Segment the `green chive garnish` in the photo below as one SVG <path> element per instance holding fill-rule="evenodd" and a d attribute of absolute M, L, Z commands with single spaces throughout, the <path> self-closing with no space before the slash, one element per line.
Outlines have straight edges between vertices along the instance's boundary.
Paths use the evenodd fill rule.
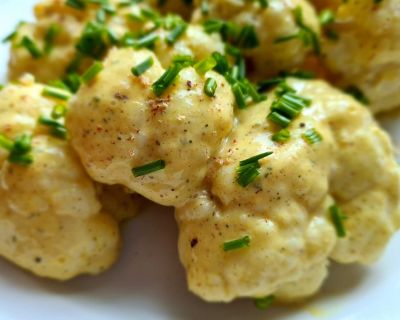
<path fill-rule="evenodd" d="M 346 232 L 343 221 L 347 219 L 347 217 L 337 205 L 332 205 L 329 209 L 331 221 L 332 221 L 336 229 L 337 235 L 339 237 L 346 237 Z"/>
<path fill-rule="evenodd" d="M 25 134 L 18 137 L 13 141 L 2 135 L 0 135 L 0 147 L 8 151 L 9 152 L 8 161 L 12 163 L 24 166 L 30 165 L 33 161 L 31 153 L 32 145 L 31 147 L 32 141 L 32 136 Z"/>
<path fill-rule="evenodd" d="M 311 145 L 322 141 L 323 140 L 321 134 L 313 128 L 312 129 L 308 129 L 302 136 L 305 141 L 309 144 Z"/>
<path fill-rule="evenodd" d="M 206 95 L 210 97 L 214 97 L 215 96 L 215 92 L 217 88 L 217 83 L 215 79 L 213 78 L 207 78 L 207 79 L 204 86 L 204 91 Z"/>
<path fill-rule="evenodd" d="M 243 27 L 235 43 L 235 45 L 241 48 L 246 49 L 251 49 L 257 47 L 259 44 L 259 42 L 254 26 L 248 25 Z"/>
<path fill-rule="evenodd" d="M 187 24 L 185 23 L 181 23 L 177 25 L 176 25 L 174 29 L 166 36 L 165 40 L 168 45 L 171 45 L 175 43 L 178 39 L 180 37 L 184 34 L 187 28 Z"/>
<path fill-rule="evenodd" d="M 87 83 L 94 79 L 97 75 L 98 74 L 102 71 L 104 67 L 102 63 L 98 61 L 95 61 L 89 68 L 82 76 L 81 78 L 83 82 L 83 83 Z"/>
<path fill-rule="evenodd" d="M 48 54 L 52 51 L 55 40 L 60 31 L 60 29 L 59 25 L 55 24 L 52 24 L 48 30 L 45 36 L 45 44 L 44 51 L 47 55 Z"/>
<path fill-rule="evenodd" d="M 152 48 L 157 40 L 159 39 L 159 35 L 155 33 L 150 33 L 137 38 L 127 35 L 123 40 L 122 38 L 122 42 L 124 46 L 130 46 L 136 49 L 147 48 Z"/>
<path fill-rule="evenodd" d="M 69 92 L 65 90 L 54 87 L 49 86 L 45 86 L 42 92 L 42 95 L 46 97 L 55 98 L 61 100 L 69 100 L 72 96 L 73 95 Z"/>
<path fill-rule="evenodd" d="M 146 175 L 163 169 L 166 167 L 166 164 L 164 160 L 159 160 L 154 162 L 138 167 L 132 169 L 132 172 L 135 177 L 138 177 Z"/>
<path fill-rule="evenodd" d="M 139 76 L 145 73 L 148 69 L 152 67 L 154 63 L 154 61 L 152 57 L 150 57 L 145 60 L 131 69 L 132 74 L 138 77 Z"/>
<path fill-rule="evenodd" d="M 65 4 L 75 9 L 82 10 L 86 8 L 86 1 L 82 0 L 66 0 Z"/>
<path fill-rule="evenodd" d="M 321 12 L 319 17 L 320 23 L 320 24 L 324 26 L 334 23 L 336 18 L 335 15 L 332 10 L 328 9 L 326 9 Z"/>
<path fill-rule="evenodd" d="M 247 104 L 246 99 L 246 97 L 239 82 L 238 82 L 233 85 L 232 86 L 232 91 L 235 97 L 236 102 L 239 108 L 240 109 L 241 109 L 245 108 Z"/>
<path fill-rule="evenodd" d="M 60 119 L 64 117 L 66 117 L 65 116 L 67 112 L 67 108 L 63 105 L 55 105 L 53 108 L 51 115 L 52 118 L 58 120 L 56 119 Z"/>
<path fill-rule="evenodd" d="M 199 74 L 204 74 L 209 71 L 213 69 L 217 64 L 216 60 L 211 56 L 200 61 L 195 64 L 194 67 Z"/>
<path fill-rule="evenodd" d="M 38 59 L 42 56 L 42 52 L 34 41 L 30 38 L 26 36 L 24 36 L 21 42 L 21 46 L 25 47 L 25 48 L 31 55 L 34 59 Z"/>
<path fill-rule="evenodd" d="M 290 131 L 286 129 L 283 129 L 273 135 L 272 138 L 272 140 L 276 142 L 283 143 L 289 141 L 291 136 L 290 133 Z"/>
<path fill-rule="evenodd" d="M 289 86 L 285 82 L 281 82 L 278 87 L 275 93 L 276 99 L 272 104 L 270 113 L 267 117 L 267 119 L 281 127 L 286 128 L 290 124 L 292 120 L 299 116 L 299 115 L 304 108 L 311 105 L 311 100 L 297 95 L 295 94 L 295 90 Z"/>
<path fill-rule="evenodd" d="M 53 119 L 43 116 L 42 116 L 38 119 L 38 123 L 45 126 L 49 127 L 50 133 L 52 135 L 58 138 L 62 139 L 66 139 L 67 135 L 67 131 L 64 125 L 61 123 Z"/>
<path fill-rule="evenodd" d="M 156 82 L 153 83 L 152 88 L 156 96 L 161 96 L 168 88 L 174 81 L 177 77 L 179 73 L 185 66 L 184 64 L 174 63 L 173 63 Z"/>
<path fill-rule="evenodd" d="M 363 92 L 361 89 L 356 86 L 352 85 L 345 89 L 345 92 L 355 98 L 356 100 L 365 105 L 369 105 L 370 103 L 369 99 L 368 98 Z"/>
<path fill-rule="evenodd" d="M 230 251 L 239 249 L 247 247 L 249 247 L 250 243 L 250 239 L 251 240 L 249 236 L 244 236 L 243 238 L 237 239 L 232 241 L 224 242 L 223 246 L 223 250 L 226 251 Z"/>
<path fill-rule="evenodd" d="M 321 52 L 321 48 L 318 36 L 310 27 L 304 24 L 303 18 L 302 7 L 296 7 L 293 11 L 293 16 L 294 14 L 296 24 L 299 29 L 297 33 L 290 35 L 280 37 L 275 39 L 274 43 L 278 44 L 279 43 L 286 42 L 294 39 L 298 39 L 303 42 L 306 47 L 311 46 L 313 49 L 315 54 L 319 55 Z"/>
<path fill-rule="evenodd" d="M 240 161 L 239 166 L 236 170 L 237 174 L 237 178 L 236 179 L 239 185 L 243 187 L 247 186 L 251 183 L 258 177 L 260 173 L 259 170 L 261 167 L 258 161 L 272 154 L 272 152 L 266 152 L 250 158 L 245 160 Z"/>

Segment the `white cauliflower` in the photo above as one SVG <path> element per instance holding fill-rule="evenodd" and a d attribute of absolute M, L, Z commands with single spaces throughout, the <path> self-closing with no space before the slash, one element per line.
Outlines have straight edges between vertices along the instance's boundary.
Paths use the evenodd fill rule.
<path fill-rule="evenodd" d="M 302 64 L 309 53 L 314 49 L 318 51 L 317 47 L 313 47 L 312 43 L 305 44 L 302 40 L 302 36 L 295 36 L 302 29 L 296 20 L 295 13 L 296 9 L 300 9 L 302 14 L 302 24 L 308 28 L 307 37 L 314 36 L 319 38 L 319 25 L 317 16 L 314 9 L 307 1 L 301 0 L 276 0 L 268 1 L 268 7 L 263 8 L 258 1 L 232 0 L 208 0 L 208 13 L 204 14 L 201 5 L 202 1 L 200 0 L 196 3 L 200 8 L 195 11 L 193 19 L 194 22 L 205 21 L 216 18 L 232 22 L 240 26 L 254 26 L 258 39 L 259 43 L 255 48 L 245 50 L 244 54 L 248 63 L 251 76 L 258 79 L 263 79 L 276 74 L 281 71 L 287 71 L 298 67 Z M 277 40 L 290 36 L 294 36 L 291 40 L 277 42 Z"/>
<path fill-rule="evenodd" d="M 290 140 L 284 143 L 274 142 L 272 138 L 279 128 L 265 117 L 270 113 L 273 98 L 239 112 L 237 125 L 218 153 L 207 180 L 210 187 L 175 211 L 180 228 L 179 245 L 180 258 L 186 270 L 190 290 L 208 301 L 228 301 L 240 297 L 261 297 L 272 294 L 282 301 L 296 300 L 309 296 L 318 290 L 327 274 L 329 258 L 341 263 L 370 263 L 378 258 L 391 236 L 400 225 L 399 194 L 399 170 L 393 154 L 393 148 L 387 135 L 381 130 L 368 111 L 352 98 L 332 88 L 322 81 L 303 81 L 291 79 L 286 82 L 296 90 L 296 95 L 312 100 L 311 106 L 304 108 L 300 116 L 289 125 Z M 244 188 L 237 182 L 239 162 L 270 150 L 273 154 L 260 160 L 259 178 Z M 246 245 L 238 250 L 224 251 L 223 245 L 239 238 Z M 317 133 L 313 144 L 304 135 L 311 132 Z M 339 237 L 341 225 L 345 227 L 346 237 Z M 341 209 L 348 218 L 343 218 L 337 208 Z M 333 215 L 340 219 L 340 223 L 334 223 Z"/>
<path fill-rule="evenodd" d="M 370 102 L 369 108 L 375 113 L 390 110 L 400 105 L 400 92 L 398 88 L 398 82 L 400 78 L 400 63 L 398 58 L 400 54 L 400 44 L 398 40 L 400 36 L 400 2 L 396 0 L 385 0 L 376 4 L 372 1 L 362 1 L 351 0 L 337 4 L 337 1 L 325 1 L 325 4 L 333 8 L 336 18 L 335 22 L 327 26 L 328 34 L 336 34 L 336 38 L 326 37 L 323 44 L 324 50 L 325 63 L 329 70 L 335 74 L 335 84 L 345 88 L 355 86 L 361 90 Z"/>
<path fill-rule="evenodd" d="M 16 80 L 25 73 L 32 73 L 38 81 L 45 83 L 56 80 L 65 79 L 67 75 L 73 72 L 77 72 L 81 74 L 89 68 L 94 59 L 101 60 L 111 47 L 130 45 L 129 40 L 137 31 L 146 31 L 155 35 L 157 39 L 154 43 L 154 50 L 164 67 L 168 67 L 173 57 L 178 54 L 193 56 L 197 61 L 207 57 L 214 51 L 223 52 L 224 46 L 218 35 L 207 35 L 200 26 L 188 25 L 181 19 L 172 16 L 164 17 L 155 15 L 155 19 L 143 18 L 142 9 L 149 9 L 145 3 L 122 6 L 118 6 L 119 1 L 115 0 L 111 1 L 109 7 L 114 8 L 115 13 L 105 15 L 106 19 L 104 25 L 99 22 L 97 18 L 102 6 L 95 4 L 87 4 L 85 8 L 80 10 L 68 6 L 64 0 L 44 0 L 35 7 L 36 22 L 30 23 L 24 23 L 20 25 L 11 40 L 12 44 L 9 65 L 9 79 Z M 179 24 L 186 24 L 186 30 L 173 43 L 167 44 L 166 39 L 173 30 L 173 24 L 167 28 L 161 23 L 160 27 L 151 32 L 155 24 L 166 20 L 170 23 L 175 20 Z M 30 41 L 29 51 L 26 45 L 20 45 L 24 41 Z M 85 41 L 81 41 L 83 33 L 87 35 Z M 83 43 L 83 49 L 79 46 Z"/>
<path fill-rule="evenodd" d="M 107 184 L 119 184 L 156 202 L 165 205 L 179 205 L 196 193 L 204 178 L 209 160 L 219 146 L 221 140 L 230 132 L 233 121 L 233 110 L 234 100 L 230 87 L 224 78 L 212 71 L 207 72 L 204 76 L 197 73 L 193 67 L 187 67 L 180 71 L 179 76 L 162 95 L 158 96 L 152 91 L 152 86 L 165 72 L 155 55 L 149 50 L 113 49 L 104 62 L 104 70 L 88 85 L 83 86 L 71 103 L 71 108 L 67 118 L 67 124 L 73 146 L 78 153 L 86 169 L 92 178 L 99 182 Z M 209 97 L 204 94 L 204 85 L 207 77 L 215 78 L 218 86 L 215 97 Z M 161 170 L 140 176 L 135 176 L 131 169 L 154 163 Z M 151 58 L 153 62 L 153 66 L 140 76 L 134 76 L 130 69 Z"/>
<path fill-rule="evenodd" d="M 38 119 L 42 116 L 49 118 L 55 105 L 60 105 L 61 101 L 43 97 L 43 86 L 34 83 L 32 78 L 25 78 L 18 84 L 6 86 L 0 93 L 0 203 L 0 255 L 39 276 L 62 280 L 66 280 L 81 274 L 97 274 L 109 268 L 118 256 L 121 241 L 117 222 L 107 211 L 103 210 L 94 184 L 85 172 L 76 154 L 69 146 L 67 141 L 51 135 L 51 127 L 39 124 Z M 11 141 L 18 141 L 22 135 L 31 136 L 31 151 L 21 157 L 21 153 L 12 158 L 15 145 L 9 150 Z M 23 161 L 24 165 L 14 162 L 19 159 Z"/>

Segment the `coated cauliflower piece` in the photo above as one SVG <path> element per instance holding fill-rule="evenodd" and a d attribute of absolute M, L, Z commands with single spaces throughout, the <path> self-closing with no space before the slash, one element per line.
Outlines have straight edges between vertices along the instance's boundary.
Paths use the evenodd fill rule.
<path fill-rule="evenodd" d="M 45 0 L 35 7 L 36 23 L 23 23 L 17 29 L 15 36 L 11 38 L 12 43 L 9 66 L 9 78 L 16 81 L 25 73 L 31 73 L 41 82 L 45 83 L 56 80 L 63 79 L 68 84 L 69 80 L 68 75 L 76 72 L 81 74 L 90 66 L 94 59 L 101 60 L 112 46 L 140 46 L 134 39 L 137 32 L 154 35 L 155 41 L 143 46 L 152 46 L 164 67 L 168 67 L 173 56 L 179 54 L 192 56 L 197 60 L 207 57 L 214 51 L 223 52 L 224 46 L 219 36 L 206 34 L 200 26 L 188 25 L 180 18 L 172 15 L 163 17 L 153 12 L 154 17 L 150 18 L 142 14 L 144 9 L 149 9 L 145 3 L 122 6 L 118 5 L 119 1 L 110 1 L 108 7 L 116 11 L 111 14 L 105 14 L 104 24 L 99 22 L 99 12 L 103 12 L 99 4 L 89 4 L 83 9 L 76 9 L 66 5 L 65 0 Z M 171 43 L 167 43 L 167 39 L 174 28 L 176 24 L 186 25 L 184 32 Z M 159 26 L 153 30 L 155 25 Z"/>
<path fill-rule="evenodd" d="M 356 86 L 365 94 L 369 101 L 371 111 L 375 113 L 390 110 L 400 105 L 400 92 L 398 88 L 398 82 L 400 78 L 400 63 L 398 58 L 400 54 L 400 44 L 398 40 L 400 36 L 400 3 L 396 0 L 385 0 L 376 4 L 372 1 L 362 1 L 351 0 L 339 4 L 335 1 L 326 2 L 334 10 L 336 17 L 335 23 L 328 25 L 327 30 L 337 35 L 334 40 L 326 36 L 323 44 L 325 57 L 324 61 L 329 70 L 336 74 L 337 79 L 335 83 L 344 88 L 351 86 Z"/>
<path fill-rule="evenodd" d="M 370 263 L 378 258 L 391 236 L 400 225 L 400 209 L 399 170 L 394 157 L 393 147 L 386 133 L 381 130 L 368 111 L 352 98 L 331 87 L 322 81 L 305 81 L 290 79 L 286 83 L 296 91 L 297 101 L 302 98 L 310 99 L 311 103 L 289 126 L 290 140 L 284 143 L 276 142 L 277 125 L 265 118 L 271 111 L 272 99 L 240 111 L 237 125 L 221 148 L 208 174 L 208 189 L 176 210 L 176 217 L 180 227 L 179 250 L 181 260 L 186 270 L 190 290 L 206 300 L 227 302 L 239 297 L 262 297 L 273 294 L 281 301 L 297 300 L 313 294 L 319 289 L 327 274 L 329 258 L 341 263 Z M 259 176 L 246 187 L 239 185 L 239 162 L 266 152 L 274 153 L 259 160 Z M 346 237 L 340 237 L 341 225 L 345 229 Z M 342 210 L 348 219 L 343 217 L 338 208 Z"/>
<path fill-rule="evenodd" d="M 112 46 L 118 37 L 122 37 L 127 30 L 134 31 L 139 30 L 144 24 L 129 17 L 140 16 L 141 9 L 145 6 L 134 4 L 122 7 L 117 6 L 118 1 L 114 0 L 110 2 L 110 7 L 114 9 L 115 13 L 105 15 L 107 30 L 97 19 L 101 6 L 97 4 L 87 4 L 82 10 L 68 6 L 64 0 L 45 0 L 36 5 L 35 10 L 36 21 L 32 23 L 23 23 L 19 25 L 14 36 L 11 40 L 12 44 L 9 65 L 9 76 L 10 80 L 16 80 L 26 73 L 30 73 L 34 75 L 37 81 L 45 83 L 62 78 L 70 71 L 83 71 L 90 65 L 92 58 L 100 59 L 108 46 Z M 80 51 L 76 47 L 84 31 L 87 27 L 88 22 L 92 22 L 89 28 L 90 36 L 86 38 L 88 48 L 83 47 Z M 26 45 L 20 45 L 24 43 L 31 43 L 29 51 Z M 100 36 L 102 39 L 98 42 Z"/>
<path fill-rule="evenodd" d="M 0 93 L 0 231 L 0 255 L 21 267 L 39 276 L 62 280 L 66 280 L 81 274 L 97 274 L 109 268 L 118 256 L 121 241 L 117 222 L 112 216 L 103 210 L 94 184 L 85 172 L 77 156 L 65 140 L 55 137 L 51 127 L 37 123 L 41 115 L 50 119 L 54 106 L 62 101 L 49 99 L 42 95 L 44 87 L 34 83 L 32 78 L 25 78 L 19 84 L 6 86 Z M 23 135 L 32 139 L 21 140 Z"/>
<path fill-rule="evenodd" d="M 241 26 L 249 25 L 254 26 L 258 39 L 259 44 L 254 48 L 245 50 L 244 54 L 250 68 L 250 74 L 253 78 L 262 79 L 275 75 L 281 71 L 291 70 L 301 65 L 309 53 L 313 50 L 318 51 L 317 39 L 319 35 L 319 22 L 315 11 L 311 5 L 306 1 L 302 0 L 276 0 L 268 1 L 268 7 L 263 8 L 258 1 L 232 0 L 210 0 L 208 3 L 208 10 L 205 15 L 203 10 L 200 8 L 196 10 L 193 17 L 193 22 L 205 21 L 215 19 L 222 19 Z M 308 28 L 307 37 L 307 45 L 302 40 L 303 37 L 296 36 L 301 30 L 299 21 L 296 21 L 296 10 L 301 10 L 301 23 Z M 203 1 L 199 0 L 196 4 L 200 7 Z M 293 36 L 293 38 L 285 41 L 283 38 Z"/>
<path fill-rule="evenodd" d="M 89 175 L 98 182 L 109 184 L 119 184 L 160 204 L 167 205 L 179 205 L 196 193 L 203 180 L 207 170 L 207 164 L 222 140 L 230 132 L 233 121 L 233 107 L 234 101 L 230 87 L 221 76 L 212 71 L 207 72 L 205 76 L 198 75 L 193 67 L 187 67 L 180 71 L 179 76 L 162 95 L 156 96 L 152 89 L 152 84 L 162 76 L 164 71 L 154 54 L 149 50 L 113 49 L 104 62 L 104 69 L 91 84 L 82 86 L 76 97 L 72 100 L 67 118 L 67 125 L 73 146 L 79 155 Z M 204 94 L 203 89 L 207 77 L 213 77 L 218 85 L 215 97 L 209 97 Z M 131 69 L 149 58 L 153 59 L 153 66 L 140 76 L 133 76 Z M 131 169 L 141 167 L 148 164 L 159 169 L 148 174 L 135 176 Z"/>

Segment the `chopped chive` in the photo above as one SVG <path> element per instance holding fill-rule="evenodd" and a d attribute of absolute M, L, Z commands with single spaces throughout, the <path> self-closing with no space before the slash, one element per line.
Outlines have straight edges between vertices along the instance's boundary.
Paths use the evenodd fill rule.
<path fill-rule="evenodd" d="M 66 5 L 78 10 L 82 10 L 86 8 L 86 1 L 82 0 L 66 0 L 65 5 L 66 3 Z"/>
<path fill-rule="evenodd" d="M 81 85 L 82 81 L 80 76 L 76 73 L 74 72 L 70 72 L 72 73 L 67 74 L 65 78 L 63 79 L 63 83 L 65 84 L 69 91 L 73 92 L 71 93 L 76 93 L 79 89 Z"/>
<path fill-rule="evenodd" d="M 297 70 L 295 71 L 284 71 L 280 72 L 280 76 L 285 77 L 292 77 L 302 79 L 314 79 L 316 76 L 314 72 L 306 70 Z"/>
<path fill-rule="evenodd" d="M 61 123 L 53 119 L 43 116 L 42 116 L 38 119 L 38 123 L 45 126 L 49 127 L 50 131 L 50 134 L 58 138 L 62 139 L 66 139 L 67 135 L 67 131 L 64 125 Z"/>
<path fill-rule="evenodd" d="M 275 300 L 275 296 L 273 295 L 269 295 L 261 298 L 255 298 L 254 301 L 255 306 L 259 309 L 264 310 L 271 306 L 271 305 Z"/>
<path fill-rule="evenodd" d="M 100 23 L 100 24 L 104 24 L 106 21 L 106 14 L 105 10 L 101 9 L 97 11 L 96 16 L 96 21 Z"/>
<path fill-rule="evenodd" d="M 24 36 L 21 42 L 21 46 L 25 47 L 26 50 L 31 54 L 32 58 L 37 59 L 38 59 L 42 56 L 42 52 L 37 45 L 32 39 L 27 36 Z"/>
<path fill-rule="evenodd" d="M 51 115 L 52 118 L 56 120 L 65 117 L 65 116 L 67 112 L 67 108 L 63 105 L 55 105 L 53 108 Z"/>
<path fill-rule="evenodd" d="M 32 149 L 32 136 L 25 134 L 18 137 L 13 141 L 10 139 L 0 134 L 0 147 L 8 151 L 9 152 L 8 161 L 12 163 L 24 166 L 30 165 L 33 161 L 32 155 L 30 153 Z"/>
<path fill-rule="evenodd" d="M 72 96 L 73 95 L 69 92 L 65 90 L 54 87 L 49 86 L 45 86 L 42 92 L 42 95 L 46 97 L 55 98 L 61 100 L 69 100 Z"/>
<path fill-rule="evenodd" d="M 261 154 L 242 161 L 240 161 L 239 166 L 236 170 L 237 174 L 237 181 L 240 186 L 245 187 L 247 186 L 255 180 L 259 175 L 260 174 L 258 169 L 262 168 L 261 167 L 258 161 L 272 154 L 272 152 L 266 152 Z"/>
<path fill-rule="evenodd" d="M 269 6 L 269 0 L 258 0 L 258 2 L 262 8 L 268 8 Z"/>
<path fill-rule="evenodd" d="M 240 166 L 242 166 L 256 162 L 260 160 L 273 154 L 273 152 L 265 152 L 247 159 L 245 160 L 240 161 Z"/>
<path fill-rule="evenodd" d="M 320 55 L 321 51 L 321 48 L 318 36 L 315 31 L 310 28 L 309 26 L 305 25 L 303 18 L 303 13 L 301 7 L 296 7 L 293 11 L 294 16 L 296 24 L 299 29 L 297 33 L 285 36 L 279 37 L 273 42 L 276 44 L 289 41 L 296 39 L 300 39 L 306 47 L 311 46 L 313 50 L 316 55 Z"/>
<path fill-rule="evenodd" d="M 104 68 L 103 64 L 101 62 L 97 61 L 96 60 L 82 76 L 81 78 L 83 82 L 83 83 L 87 83 L 94 79 Z"/>
<path fill-rule="evenodd" d="M 122 40 L 124 46 L 130 46 L 136 49 L 146 48 L 150 48 L 154 46 L 155 42 L 159 39 L 159 35 L 155 33 L 149 33 L 138 38 L 134 38 L 129 36 Z"/>
<path fill-rule="evenodd" d="M 223 75 L 227 73 L 225 72 L 228 72 L 229 68 L 229 64 L 227 58 L 220 53 L 218 52 L 214 52 L 213 51 L 212 56 L 216 62 L 215 70 L 221 74 Z"/>
<path fill-rule="evenodd" d="M 138 77 L 139 76 L 146 72 L 147 70 L 153 66 L 154 62 L 153 58 L 151 57 L 150 57 L 145 60 L 131 69 L 132 74 Z"/>
<path fill-rule="evenodd" d="M 290 131 L 286 129 L 282 129 L 276 133 L 272 136 L 272 140 L 276 142 L 283 143 L 289 141 L 291 136 Z"/>
<path fill-rule="evenodd" d="M 153 83 L 152 88 L 156 96 L 161 96 L 175 80 L 177 77 L 179 73 L 185 66 L 182 64 L 177 63 L 173 63 L 156 82 Z"/>
<path fill-rule="evenodd" d="M 172 60 L 172 63 L 175 63 L 183 65 L 186 67 L 192 66 L 194 64 L 194 60 L 193 56 L 189 55 L 175 55 Z"/>
<path fill-rule="evenodd" d="M 203 23 L 203 27 L 205 32 L 211 34 L 209 33 L 219 32 L 221 31 L 225 24 L 226 23 L 222 20 L 216 19 L 211 19 L 209 20 L 208 20 Z"/>
<path fill-rule="evenodd" d="M 239 108 L 240 109 L 241 109 L 245 108 L 247 104 L 245 94 L 244 94 L 239 82 L 238 82 L 232 85 L 232 91 L 235 97 L 236 102 Z"/>
<path fill-rule="evenodd" d="M 272 103 L 271 107 L 271 111 L 267 118 L 267 119 L 284 128 L 288 127 L 292 120 L 299 116 L 299 115 L 304 108 L 311 105 L 311 100 L 297 95 L 295 94 L 295 90 L 289 86 L 284 82 L 280 82 L 275 92 L 276 100 Z"/>
<path fill-rule="evenodd" d="M 261 167 L 259 163 L 258 162 L 254 162 L 243 166 L 239 166 L 236 171 L 237 173 L 237 179 L 236 179 L 238 184 L 243 187 L 246 187 L 254 181 L 260 174 L 259 170 Z"/>
<path fill-rule="evenodd" d="M 334 23 L 336 18 L 335 15 L 332 10 L 328 9 L 325 9 L 320 13 L 319 18 L 320 24 L 324 26 Z"/>
<path fill-rule="evenodd" d="M 132 169 L 132 172 L 135 177 L 138 177 L 146 175 L 163 169 L 166 167 L 166 164 L 164 160 L 157 160 L 157 161 L 138 167 Z"/>
<path fill-rule="evenodd" d="M 89 56 L 94 59 L 101 59 L 104 55 L 110 46 L 117 43 L 118 41 L 113 33 L 111 29 L 104 25 L 99 23 L 92 21 L 87 23 L 76 45 L 76 49 L 83 55 Z M 74 71 L 73 69 L 68 71 Z"/>
<path fill-rule="evenodd" d="M 335 203 L 334 205 L 330 206 L 329 210 L 331 219 L 335 227 L 337 234 L 338 237 L 346 237 L 346 230 L 343 223 L 347 218 L 347 217 L 342 211 Z"/>
<path fill-rule="evenodd" d="M 239 249 L 247 247 L 251 246 L 250 245 L 250 240 L 251 240 L 249 236 L 245 236 L 243 237 L 235 240 L 229 241 L 223 243 L 223 250 L 226 251 L 230 251 Z"/>
<path fill-rule="evenodd" d="M 369 105 L 370 103 L 369 99 L 367 97 L 359 87 L 352 85 L 345 89 L 345 92 L 355 98 L 356 100 L 365 105 Z"/>
<path fill-rule="evenodd" d="M 216 60 L 211 56 L 200 61 L 195 64 L 194 67 L 199 74 L 204 74 L 209 71 L 213 69 L 217 64 Z"/>
<path fill-rule="evenodd" d="M 214 97 L 215 96 L 215 92 L 217 88 L 217 83 L 215 79 L 213 78 L 207 78 L 207 79 L 204 86 L 204 91 L 206 95 L 210 97 Z"/>
<path fill-rule="evenodd" d="M 309 144 L 311 145 L 322 141 L 323 140 L 321 134 L 313 128 L 312 129 L 308 129 L 302 136 L 305 141 Z"/>
<path fill-rule="evenodd" d="M 185 23 L 181 23 L 177 25 L 176 25 L 174 29 L 166 36 L 165 40 L 168 45 L 171 45 L 175 43 L 185 32 L 187 28 L 187 24 Z"/>
<path fill-rule="evenodd" d="M 235 44 L 239 47 L 245 49 L 251 49 L 256 48 L 259 44 L 259 42 L 254 26 L 248 25 L 243 27 L 238 37 Z"/>
<path fill-rule="evenodd" d="M 15 39 L 16 38 L 18 34 L 18 30 L 16 30 L 6 36 L 2 41 L 2 43 L 6 43 L 11 41 Z"/>
<path fill-rule="evenodd" d="M 4 136 L 5 135 L 0 134 L 0 147 L 7 150 L 7 151 L 11 151 L 13 149 L 14 143 L 13 141 Z"/>
<path fill-rule="evenodd" d="M 275 112 L 271 112 L 267 117 L 267 119 L 281 127 L 284 128 L 288 127 L 291 122 L 291 119 L 287 118 L 286 116 L 280 114 L 280 113 L 273 111 Z"/>
<path fill-rule="evenodd" d="M 56 24 L 52 24 L 48 30 L 46 34 L 44 39 L 45 43 L 44 51 L 47 55 L 48 54 L 52 51 L 55 40 L 60 31 L 60 26 Z"/>

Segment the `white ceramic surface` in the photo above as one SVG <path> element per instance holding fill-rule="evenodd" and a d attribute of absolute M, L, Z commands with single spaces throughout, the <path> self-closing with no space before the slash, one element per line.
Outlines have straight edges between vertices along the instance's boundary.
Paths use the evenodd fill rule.
<path fill-rule="evenodd" d="M 188 292 L 186 288 L 183 270 L 179 263 L 176 249 L 177 233 L 172 210 L 151 205 L 137 218 L 124 227 L 125 244 L 121 259 L 110 271 L 98 277 L 82 277 L 67 283 L 59 283 L 35 278 L 0 259 L 0 320 L 123 320 L 127 319 L 144 320 L 174 319 L 203 320 L 264 320 L 303 320 L 307 319 L 344 320 L 400 320 L 400 249 L 400 234 L 394 239 L 380 262 L 370 268 L 332 265 L 330 275 L 320 294 L 305 305 L 288 308 L 273 308 L 267 311 L 261 311 L 255 308 L 250 300 L 243 300 L 228 304 L 206 304 Z M 0 33 L 1 39 L 12 30 L 19 20 L 31 20 L 31 8 L 36 0 L 0 0 Z M 393 133 L 397 146 L 400 142 L 400 131 L 396 117 L 400 118 L 400 115 L 386 117 L 384 123 Z M 4 83 L 8 48 L 3 44 L 0 48 L 0 78 Z"/>

